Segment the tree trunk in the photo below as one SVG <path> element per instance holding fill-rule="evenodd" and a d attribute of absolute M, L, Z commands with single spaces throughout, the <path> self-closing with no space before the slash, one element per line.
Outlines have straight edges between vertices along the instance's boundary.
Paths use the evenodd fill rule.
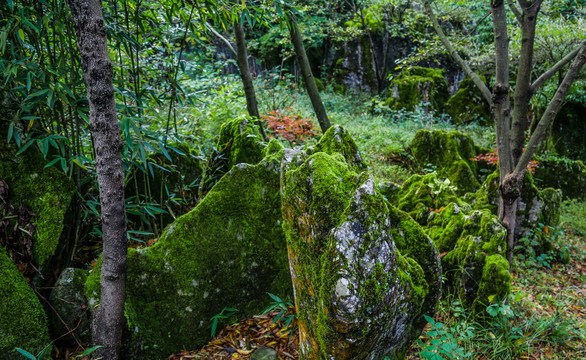
<path fill-rule="evenodd" d="M 101 0 L 68 0 L 75 24 L 78 48 L 80 53 L 84 80 L 86 87 L 90 113 L 90 128 L 93 140 L 100 198 L 103 241 L 101 280 L 101 295 L 100 304 L 95 311 L 92 326 L 93 344 L 104 346 L 96 351 L 96 356 L 109 360 L 118 358 L 122 332 L 126 324 L 124 316 L 124 306 L 127 259 L 127 241 L 124 196 L 124 186 L 121 162 L 121 149 L 120 130 L 118 125 L 112 79 L 112 66 L 109 59 L 105 27 L 102 12 Z"/>
<path fill-rule="evenodd" d="M 294 18 L 291 15 L 288 20 L 288 25 L 292 42 L 294 46 L 295 51 L 302 75 L 303 80 L 319 123 L 322 132 L 325 133 L 331 125 L 315 82 L 307 56 L 300 31 Z"/>
<path fill-rule="evenodd" d="M 265 141 L 268 141 L 268 138 L 263 127 L 260 117 L 257 100 L 250 70 L 248 60 L 247 46 L 246 43 L 243 29 L 238 18 L 234 22 L 234 30 L 236 41 L 237 54 L 236 55 L 237 62 L 245 94 L 247 106 L 247 110 L 250 116 L 254 118 Z"/>

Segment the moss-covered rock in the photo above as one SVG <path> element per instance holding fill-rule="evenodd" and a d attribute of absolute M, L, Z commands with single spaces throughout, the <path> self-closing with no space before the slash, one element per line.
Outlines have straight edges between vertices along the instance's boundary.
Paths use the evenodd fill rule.
<path fill-rule="evenodd" d="M 407 213 L 421 225 L 426 225 L 428 217 L 431 212 L 439 211 L 450 203 L 456 203 L 461 207 L 465 207 L 469 208 L 469 205 L 460 200 L 455 192 L 455 188 L 448 179 L 440 180 L 435 172 L 424 175 L 413 175 L 400 187 L 385 187 L 383 193 L 387 198 L 389 202 L 399 209 Z"/>
<path fill-rule="evenodd" d="M 75 191 L 74 183 L 54 167 L 45 168 L 47 161 L 31 145 L 23 154 L 16 155 L 18 150 L 15 145 L 5 141 L 0 141 L 0 178 L 8 184 L 10 188 L 8 201 L 12 204 L 17 205 L 21 202 L 36 215 L 32 221 L 35 228 L 33 236 L 33 243 L 32 252 L 34 261 L 42 272 L 46 270 L 44 266 L 49 258 L 54 254 L 64 227 L 64 217 Z M 3 118 L 0 122 L 0 136 L 5 140 L 10 124 L 9 119 Z M 9 116 L 6 110 L 2 116 Z"/>
<path fill-rule="evenodd" d="M 286 236 L 300 330 L 300 359 L 381 359 L 387 356 L 391 359 L 401 358 L 413 340 L 418 337 L 425 323 L 423 315 L 432 313 L 439 295 L 441 274 L 437 252 L 419 225 L 406 214 L 392 207 L 377 190 L 372 179 L 352 163 L 356 158 L 354 153 L 329 153 L 318 151 L 285 150 L 282 166 L 281 187 L 284 220 L 283 226 Z M 324 136 L 323 141 L 328 141 L 337 130 L 332 127 Z M 325 143 L 315 147 L 328 149 Z"/>
<path fill-rule="evenodd" d="M 327 131 L 320 140 L 316 146 L 314 152 L 323 152 L 332 155 L 339 153 L 344 157 L 347 163 L 355 169 L 355 171 L 363 171 L 367 168 L 360 151 L 351 136 L 346 129 L 338 125 L 331 126 L 331 131 Z"/>
<path fill-rule="evenodd" d="M 259 313 L 266 305 L 266 292 L 277 294 L 283 298 L 291 297 L 291 280 L 287 261 L 286 244 L 281 225 L 281 203 L 279 195 L 279 169 L 282 151 L 278 144 L 269 146 L 268 155 L 256 165 L 238 164 L 220 180 L 194 210 L 178 219 L 167 228 L 158 242 L 150 248 L 129 250 L 126 303 L 126 311 L 129 327 L 133 332 L 130 353 L 133 358 L 150 359 L 161 359 L 180 348 L 198 348 L 208 341 L 210 319 L 225 307 L 237 308 L 240 316 L 244 317 Z M 99 295 L 99 268 L 90 275 L 86 286 L 90 301 L 96 302 Z"/>
<path fill-rule="evenodd" d="M 455 124 L 464 124 L 475 121 L 482 124 L 489 124 L 490 116 L 489 108 L 480 91 L 468 76 L 459 84 L 459 90 L 449 99 L 445 105 L 446 112 L 450 115 Z M 485 78 L 481 76 L 481 81 L 486 82 Z"/>
<path fill-rule="evenodd" d="M 444 76 L 444 69 L 439 69 L 416 67 L 409 67 L 402 70 L 400 74 L 391 81 L 390 88 L 392 96 L 387 99 L 386 105 L 395 110 L 405 109 L 411 112 L 418 104 L 429 104 L 431 108 L 436 111 L 443 111 L 445 104 L 449 97 L 448 86 Z"/>
<path fill-rule="evenodd" d="M 547 156 L 538 159 L 538 168 L 536 168 L 534 177 L 535 181 L 539 186 L 556 188 L 561 190 L 564 197 L 569 198 L 586 199 L 586 167 L 582 161 L 578 160 L 573 160 L 562 157 Z"/>
<path fill-rule="evenodd" d="M 506 247 L 506 229 L 496 216 L 487 211 L 475 210 L 471 211 L 469 206 L 464 207 L 451 203 L 439 212 L 431 213 L 426 230 L 442 256 L 442 268 L 447 280 L 446 284 L 448 288 L 458 294 L 464 301 L 464 305 L 477 313 L 483 310 L 489 303 L 489 297 L 493 295 L 502 300 L 510 291 L 511 281 L 508 264 L 504 258 Z M 492 282 L 496 278 L 485 275 L 487 266 L 494 266 L 492 262 L 495 256 L 501 258 L 505 261 L 506 267 L 501 271 L 507 274 L 500 274 L 497 282 Z M 492 283 L 483 283 L 490 280 Z"/>
<path fill-rule="evenodd" d="M 46 316 L 40 302 L 20 272 L 8 256 L 5 249 L 0 245 L 0 358 L 10 360 L 23 358 L 14 349 L 20 347 L 34 354 L 38 353 L 50 344 L 50 339 Z"/>
<path fill-rule="evenodd" d="M 480 186 L 477 177 L 477 162 L 470 160 L 476 156 L 476 149 L 473 140 L 468 136 L 459 132 L 455 131 L 448 132 L 440 130 L 428 131 L 430 130 L 420 130 L 416 134 L 411 143 L 410 148 L 416 160 L 420 166 L 430 166 L 434 167 L 438 174 L 442 177 L 448 178 L 457 188 L 457 194 L 462 195 L 468 192 L 475 192 Z"/>
<path fill-rule="evenodd" d="M 235 165 L 240 163 L 255 164 L 262 160 L 263 150 L 266 145 L 257 126 L 249 119 L 243 117 L 230 120 L 222 124 L 219 137 L 216 144 L 217 153 L 212 153 L 209 158 L 200 185 L 200 194 L 204 194 L 212 188 L 222 176 L 230 170 Z"/>
<path fill-rule="evenodd" d="M 530 171 L 527 171 L 524 177 L 521 196 L 518 201 L 517 214 L 515 229 L 515 239 L 517 242 L 522 238 L 526 238 L 530 241 L 537 241 L 540 245 L 533 249 L 539 252 L 548 251 L 553 248 L 544 232 L 538 230 L 541 225 L 551 227 L 556 227 L 559 223 L 562 194 L 560 190 L 551 188 L 539 190 L 535 184 L 534 178 Z M 494 215 L 498 215 L 498 207 L 499 195 L 498 191 L 499 181 L 499 174 L 498 170 L 487 177 L 486 181 L 482 185 L 479 191 L 466 197 L 475 209 L 483 209 L 490 210 Z"/>
<path fill-rule="evenodd" d="M 71 334 L 64 337 L 71 329 L 75 329 L 73 333 L 78 340 L 84 343 L 91 343 L 90 315 L 85 294 L 85 285 L 88 275 L 88 271 L 83 269 L 73 268 L 65 268 L 61 273 L 51 292 L 49 300 L 54 311 L 49 313 L 49 326 L 52 332 L 54 338 L 58 338 L 61 343 L 76 347 L 75 339 Z M 67 328 L 62 322 L 66 322 Z"/>

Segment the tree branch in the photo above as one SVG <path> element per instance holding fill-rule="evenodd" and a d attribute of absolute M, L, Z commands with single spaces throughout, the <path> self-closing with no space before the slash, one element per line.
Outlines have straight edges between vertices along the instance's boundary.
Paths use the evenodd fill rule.
<path fill-rule="evenodd" d="M 517 21 L 520 23 L 522 22 L 522 14 L 520 10 L 518 9 L 513 0 L 508 0 L 507 4 L 513 13 Z"/>
<path fill-rule="evenodd" d="M 460 56 L 454 48 L 441 28 L 434 14 L 430 4 L 428 0 L 424 0 L 424 5 L 427 13 L 430 19 L 437 34 L 445 47 L 448 51 L 452 57 L 460 66 L 467 76 L 471 78 L 473 82 L 478 88 L 481 92 L 485 100 L 490 104 L 492 101 L 492 97 L 490 89 L 486 86 L 480 78 Z"/>
<path fill-rule="evenodd" d="M 212 33 L 226 44 L 234 55 L 235 55 L 236 57 L 237 53 L 232 44 L 224 37 L 218 32 L 210 25 L 208 23 L 204 23 L 206 28 L 212 32 Z"/>
<path fill-rule="evenodd" d="M 536 93 L 543 84 L 556 74 L 559 70 L 577 56 L 578 52 L 582 49 L 586 47 L 586 40 L 581 45 L 568 54 L 557 63 L 551 68 L 542 74 L 539 78 L 535 80 L 531 86 L 532 93 Z"/>
<path fill-rule="evenodd" d="M 549 104 L 546 110 L 542 116 L 535 130 L 531 136 L 525 150 L 522 155 L 514 171 L 516 173 L 522 174 L 529 163 L 533 155 L 534 155 L 548 128 L 556 116 L 573 82 L 586 62 L 586 44 L 583 43 L 575 59 L 571 65 L 562 82 L 558 88 L 552 100 Z"/>

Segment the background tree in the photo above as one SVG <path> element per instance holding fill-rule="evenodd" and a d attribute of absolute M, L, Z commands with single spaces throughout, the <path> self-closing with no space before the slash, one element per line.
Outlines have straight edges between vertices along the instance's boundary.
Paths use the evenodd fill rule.
<path fill-rule="evenodd" d="M 303 42 L 303 37 L 298 26 L 296 18 L 292 11 L 290 11 L 286 19 L 292 43 L 293 43 L 296 56 L 301 72 L 303 81 L 315 112 L 322 132 L 325 133 L 330 126 L 330 122 L 328 117 L 322 100 L 318 90 L 305 49 Z"/>
<path fill-rule="evenodd" d="M 125 326 L 124 307 L 127 260 L 127 242 L 124 191 L 124 176 L 122 168 L 120 131 L 117 118 L 112 78 L 113 74 L 109 54 L 101 0 L 69 0 L 77 35 L 77 41 L 90 110 L 90 128 L 93 140 L 100 198 L 103 242 L 101 277 L 101 295 L 100 304 L 94 313 L 92 328 L 93 344 L 105 346 L 98 351 L 97 355 L 107 359 L 117 359 L 121 343 L 122 331 Z"/>
<path fill-rule="evenodd" d="M 537 20 L 543 0 L 521 0 L 515 1 L 491 0 L 491 9 L 493 24 L 495 52 L 495 77 L 492 91 L 481 80 L 457 52 L 441 28 L 433 12 L 430 2 L 426 0 L 424 6 L 440 39 L 450 54 L 481 91 L 483 96 L 491 105 L 495 126 L 500 179 L 499 217 L 508 230 L 507 249 L 507 259 L 512 265 L 512 252 L 515 245 L 514 237 L 518 200 L 521 194 L 524 176 L 528 165 L 545 135 L 547 130 L 561 107 L 571 85 L 578 75 L 586 60 L 586 40 L 533 81 L 532 79 L 533 61 Z M 571 62 L 570 66 L 526 144 L 525 132 L 527 125 L 527 115 L 532 97 L 545 83 Z M 512 110 L 510 104 L 510 95 L 511 89 L 509 39 L 506 7 L 513 13 L 521 32 L 521 41 L 517 74 L 514 84 L 514 102 Z"/>

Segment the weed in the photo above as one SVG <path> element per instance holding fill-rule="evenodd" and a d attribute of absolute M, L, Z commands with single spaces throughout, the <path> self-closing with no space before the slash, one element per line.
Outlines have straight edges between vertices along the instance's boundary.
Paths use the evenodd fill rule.
<path fill-rule="evenodd" d="M 474 328 L 464 322 L 459 323 L 452 327 L 448 327 L 425 314 L 426 321 L 431 324 L 431 328 L 425 335 L 430 339 L 425 343 L 419 339 L 416 343 L 420 346 L 421 350 L 419 354 L 423 359 L 433 360 L 454 359 L 466 359 L 472 357 L 472 352 L 468 351 L 464 346 L 474 337 Z"/>
<path fill-rule="evenodd" d="M 211 338 L 215 337 L 219 321 L 221 320 L 230 318 L 238 312 L 239 310 L 229 307 L 224 307 L 221 312 L 215 315 L 210 319 L 212 322 L 210 326 L 211 328 Z"/>

